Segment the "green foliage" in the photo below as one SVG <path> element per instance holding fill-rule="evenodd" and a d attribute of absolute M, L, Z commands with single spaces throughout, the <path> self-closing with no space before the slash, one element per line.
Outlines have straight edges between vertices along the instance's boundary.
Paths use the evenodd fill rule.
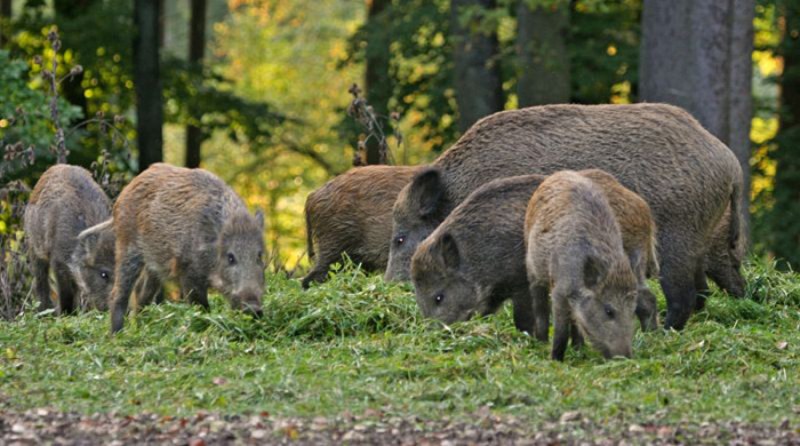
<path fill-rule="evenodd" d="M 94 312 L 62 319 L 28 314 L 17 322 L 0 324 L 0 391 L 4 396 L 0 404 L 18 410 L 46 405 L 89 413 L 97 411 L 153 412 L 181 416 L 203 409 L 232 413 L 268 411 L 276 415 L 336 415 L 346 410 L 359 414 L 369 407 L 429 419 L 446 415 L 463 418 L 483 406 L 535 423 L 556 420 L 566 411 L 578 410 L 598 423 L 629 419 L 637 423 L 730 420 L 773 424 L 787 418 L 797 421 L 798 392 L 800 276 L 777 272 L 771 264 L 757 263 L 746 268 L 750 291 L 758 300 L 734 300 L 715 291 L 706 310 L 693 317 L 685 332 L 636 333 L 633 360 L 605 361 L 591 349 L 569 350 L 564 364 L 548 360 L 549 347 L 515 330 L 508 306 L 495 315 L 445 327 L 420 316 L 409 288 L 366 276 L 348 266 L 325 283 L 304 293 L 296 280 L 270 274 L 264 302 L 265 316 L 257 320 L 229 309 L 223 299 L 214 296 L 210 313 L 179 303 L 144 308 L 117 336 L 109 337 L 107 315 Z"/>

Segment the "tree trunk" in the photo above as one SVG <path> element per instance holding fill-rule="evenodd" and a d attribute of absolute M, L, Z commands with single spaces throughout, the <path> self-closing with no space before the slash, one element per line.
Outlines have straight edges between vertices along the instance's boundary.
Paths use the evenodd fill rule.
<path fill-rule="evenodd" d="M 12 14 L 12 0 L 0 0 L 0 22 L 6 22 L 11 20 Z M 6 31 L 4 30 L 0 30 L 0 48 L 4 47 L 6 43 L 4 35 Z M 4 28 L 7 25 L 3 25 Z"/>
<path fill-rule="evenodd" d="M 729 146 L 738 158 L 744 173 L 744 188 L 742 208 L 744 212 L 746 234 L 749 227 L 750 153 L 750 141 L 749 136 L 752 114 L 751 92 L 754 0 L 644 0 L 640 76 L 640 98 L 647 102 L 665 102 L 680 106 L 694 115 L 704 127 Z"/>
<path fill-rule="evenodd" d="M 774 205 L 772 210 L 770 230 L 772 237 L 771 246 L 777 257 L 787 260 L 797 269 L 800 264 L 800 225 L 797 220 L 800 215 L 800 0 L 790 0 L 785 2 L 781 12 L 784 19 L 783 39 L 781 49 L 784 64 L 783 73 L 780 79 L 780 99 L 781 103 L 780 130 L 777 137 L 778 149 L 774 153 L 774 159 L 778 162 L 774 182 Z"/>
<path fill-rule="evenodd" d="M 137 137 L 139 152 L 139 170 L 142 171 L 152 164 L 163 160 L 163 144 L 162 127 L 163 123 L 162 90 L 159 69 L 159 7 L 156 1 L 150 0 L 134 0 L 134 22 L 136 30 L 133 43 L 134 71 L 137 123 Z"/>
<path fill-rule="evenodd" d="M 459 114 L 459 131 L 464 132 L 481 118 L 503 109 L 504 105 L 499 57 L 499 46 L 495 29 L 488 33 L 480 29 L 484 23 L 482 14 L 471 14 L 476 7 L 488 10 L 495 8 L 495 0 L 451 0 L 451 24 L 454 41 L 454 60 L 455 76 L 454 83 Z M 470 14 L 469 18 L 464 15 Z"/>
<path fill-rule="evenodd" d="M 385 118 L 380 120 L 386 134 L 390 131 L 391 122 L 388 118 L 388 103 L 392 95 L 392 85 L 390 77 L 390 49 L 391 41 L 389 33 L 391 0 L 368 0 L 368 9 L 366 49 L 365 92 L 367 100 L 379 118 Z M 370 138 L 367 144 L 366 164 L 380 164 L 386 162 L 385 155 L 381 157 L 381 145 L 376 138 Z"/>
<path fill-rule="evenodd" d="M 190 63 L 197 66 L 201 66 L 204 55 L 205 45 L 205 28 L 207 4 L 206 0 L 191 0 L 190 36 L 189 41 L 189 59 Z M 201 146 L 204 138 L 201 130 L 199 126 L 201 116 L 192 117 L 198 121 L 187 126 L 186 131 L 186 142 L 185 165 L 190 168 L 195 168 L 200 166 L 201 156 Z"/>
<path fill-rule="evenodd" d="M 82 83 L 85 75 L 85 70 L 79 74 L 73 76 L 62 84 L 61 88 L 63 96 L 68 102 L 81 108 L 84 117 L 76 119 L 73 124 L 89 118 L 89 114 L 88 103 Z M 71 20 L 87 13 L 90 8 L 96 3 L 96 0 L 55 0 L 53 6 L 57 18 L 62 18 L 67 20 Z"/>
<path fill-rule="evenodd" d="M 526 0 L 519 0 L 517 11 L 518 31 L 516 48 L 520 71 L 517 80 L 518 107 L 569 102 L 570 96 L 570 62 L 566 43 L 569 21 L 569 2 L 560 1 L 551 6 L 539 6 L 532 9 Z"/>

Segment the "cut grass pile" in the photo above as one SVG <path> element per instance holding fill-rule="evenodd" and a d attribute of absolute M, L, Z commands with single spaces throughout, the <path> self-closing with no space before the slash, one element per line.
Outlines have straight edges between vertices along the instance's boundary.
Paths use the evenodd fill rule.
<path fill-rule="evenodd" d="M 443 416 L 466 417 L 482 408 L 536 422 L 557 420 L 566 412 L 577 411 L 597 422 L 612 421 L 666 423 L 728 420 L 772 424 L 800 418 L 800 275 L 776 272 L 770 264 L 754 262 L 746 268 L 749 299 L 735 300 L 716 291 L 709 299 L 706 310 L 695 315 L 684 332 L 636 333 L 633 360 L 605 361 L 591 349 L 569 350 L 564 364 L 548 360 L 549 347 L 515 330 L 508 306 L 497 315 L 446 327 L 421 318 L 409 286 L 384 283 L 379 277 L 366 277 L 355 268 L 346 268 L 327 283 L 304 292 L 297 281 L 276 275 L 268 277 L 264 317 L 258 320 L 230 310 L 222 298 L 214 297 L 210 313 L 182 303 L 148 307 L 129 319 L 121 333 L 110 337 L 108 315 L 95 312 L 63 318 L 27 314 L 18 321 L 0 324 L 0 406 L 15 410 L 46 406 L 68 411 L 133 413 L 145 411 L 168 415 L 187 415 L 203 410 L 225 413 L 269 413 L 284 416 L 333 416 L 344 412 L 359 413 L 371 408 L 399 415 L 415 415 L 427 420 Z"/>

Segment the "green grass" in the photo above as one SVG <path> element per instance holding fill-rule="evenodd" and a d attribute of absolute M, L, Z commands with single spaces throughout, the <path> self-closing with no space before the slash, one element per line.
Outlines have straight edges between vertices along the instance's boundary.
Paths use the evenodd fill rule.
<path fill-rule="evenodd" d="M 57 318 L 28 315 L 13 323 L 0 323 L 0 405 L 13 409 L 49 406 L 82 412 L 115 411 L 126 413 L 146 411 L 174 415 L 206 410 L 230 413 L 267 411 L 276 415 L 324 416 L 375 408 L 398 414 L 413 414 L 424 418 L 465 417 L 484 406 L 536 422 L 557 419 L 563 412 L 577 410 L 596 421 L 617 420 L 666 422 L 720 420 L 774 423 L 787 418 L 797 420 L 800 409 L 800 276 L 776 272 L 770 265 L 758 262 L 747 267 L 750 300 L 736 300 L 715 292 L 704 311 L 694 316 L 685 332 L 636 333 L 634 360 L 605 361 L 589 348 L 569 351 L 564 364 L 548 360 L 549 347 L 515 331 L 508 307 L 494 316 L 446 327 L 421 318 L 409 286 L 386 284 L 378 277 L 364 277 L 358 270 L 347 269 L 325 284 L 303 293 L 297 281 L 270 275 L 265 300 L 265 315 L 260 321 L 229 310 L 222 298 L 212 300 L 212 311 L 204 312 L 183 303 L 152 306 L 128 320 L 123 332 L 111 337 L 107 315 L 94 312 L 74 317 Z"/>

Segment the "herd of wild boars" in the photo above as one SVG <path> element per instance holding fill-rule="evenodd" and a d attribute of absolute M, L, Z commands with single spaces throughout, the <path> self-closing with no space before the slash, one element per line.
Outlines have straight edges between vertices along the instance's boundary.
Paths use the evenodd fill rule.
<path fill-rule="evenodd" d="M 386 280 L 412 280 L 422 314 L 449 323 L 496 311 L 506 299 L 512 300 L 515 326 L 546 342 L 553 313 L 553 358 L 562 359 L 569 339 L 579 345 L 585 338 L 605 356 L 630 356 L 636 317 L 645 331 L 657 327 L 656 301 L 645 280 L 658 277 L 668 303 L 664 327 L 681 329 L 693 311 L 702 307 L 707 292 L 706 275 L 734 296 L 744 295 L 744 281 L 739 270 L 746 243 L 741 232 L 742 171 L 734 154 L 683 110 L 666 104 L 586 106 L 550 105 L 496 113 L 477 122 L 452 147 L 427 166 L 372 166 L 350 169 L 308 196 L 305 209 L 308 253 L 315 263 L 302 282 L 304 288 L 327 279 L 330 266 L 345 254 L 369 271 L 384 271 Z M 41 303 L 48 305 L 47 268 L 57 272 L 61 312 L 70 312 L 77 286 L 98 308 L 111 307 L 112 331 L 121 329 L 131 293 L 144 304 L 159 296 L 162 281 L 175 279 L 187 300 L 208 307 L 207 288 L 216 287 L 236 307 L 259 315 L 264 287 L 263 216 L 251 214 L 230 187 L 208 171 L 155 164 L 140 174 L 124 189 L 112 208 L 87 171 L 67 166 L 52 167 L 35 187 L 25 219 Z M 81 216 L 59 222 L 57 235 L 50 235 L 55 216 L 71 213 Z M 62 194 L 73 175 L 81 178 L 72 194 Z M 59 200 L 48 198 L 48 182 L 55 182 Z"/>

